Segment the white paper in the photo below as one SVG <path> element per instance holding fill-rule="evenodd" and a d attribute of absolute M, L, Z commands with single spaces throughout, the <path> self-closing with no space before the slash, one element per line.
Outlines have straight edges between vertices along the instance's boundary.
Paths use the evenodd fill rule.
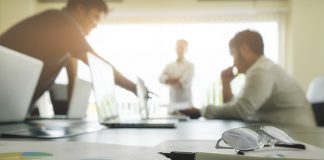
<path fill-rule="evenodd" d="M 245 152 L 245 155 L 239 155 L 232 149 L 215 149 L 216 141 L 209 140 L 174 140 L 172 141 L 167 141 L 157 146 L 155 150 L 159 150 L 163 152 L 179 151 L 190 152 L 196 152 L 196 160 L 213 160 L 217 159 L 226 160 L 240 159 L 245 160 L 272 160 L 280 158 L 280 159 L 299 160 L 324 160 L 324 150 L 315 146 L 301 142 L 298 142 L 306 145 L 306 150 L 278 147 L 267 147 L 248 152 Z"/>
<path fill-rule="evenodd" d="M 0 141 L 0 160 L 14 160 L 23 159 L 30 160 L 28 159 L 49 160 L 156 160 L 160 160 L 165 158 L 148 147 L 140 147 L 120 145 L 105 144 L 93 143 L 69 142 L 56 142 L 28 141 Z M 20 153 L 35 154 L 35 156 L 17 156 L 17 154 L 22 154 Z"/>

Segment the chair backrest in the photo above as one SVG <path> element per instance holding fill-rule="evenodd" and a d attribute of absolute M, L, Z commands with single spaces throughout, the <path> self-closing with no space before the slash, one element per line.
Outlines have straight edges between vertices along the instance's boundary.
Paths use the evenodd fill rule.
<path fill-rule="evenodd" d="M 307 93 L 307 98 L 310 103 L 311 103 L 315 118 L 318 126 L 324 126 L 324 75 L 320 76 L 318 76 L 313 79 L 315 80 L 312 80 L 308 88 Z"/>
<path fill-rule="evenodd" d="M 307 99 L 308 99 L 310 103 L 324 103 L 324 75 L 316 77 L 314 80 L 312 80 L 308 88 L 307 93 Z"/>

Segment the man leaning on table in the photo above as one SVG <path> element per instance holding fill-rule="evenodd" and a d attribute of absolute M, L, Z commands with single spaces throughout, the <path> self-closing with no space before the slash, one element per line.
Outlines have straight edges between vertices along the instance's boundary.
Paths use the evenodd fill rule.
<path fill-rule="evenodd" d="M 296 81 L 290 76 L 278 65 L 273 62 L 264 55 L 264 46 L 262 36 L 258 32 L 250 30 L 245 30 L 238 33 L 230 40 L 229 44 L 230 52 L 234 60 L 234 66 L 237 68 L 238 72 L 246 75 L 246 81 L 240 93 L 237 97 L 233 96 L 230 84 L 232 80 L 237 76 L 232 73 L 233 67 L 230 67 L 224 70 L 221 74 L 223 89 L 223 98 L 224 104 L 221 106 L 208 106 L 200 110 L 193 108 L 181 111 L 185 114 L 191 117 L 196 118 L 202 114 L 205 118 L 212 119 L 216 118 L 233 119 L 240 119 L 246 121 L 266 122 L 283 124 L 287 124 L 309 126 L 315 126 L 315 121 L 309 104 L 302 89 Z"/>
<path fill-rule="evenodd" d="M 69 82 L 69 99 L 71 96 L 73 86 L 77 71 L 76 59 L 79 59 L 88 64 L 87 55 L 88 52 L 93 54 L 104 61 L 111 66 L 109 62 L 96 53 L 87 41 L 86 37 L 99 23 L 109 11 L 107 4 L 102 0 L 68 0 L 65 7 L 62 10 L 52 9 L 47 10 L 32 16 L 16 24 L 10 28 L 0 36 L 0 45 L 2 45 L 30 56 L 41 60 L 44 64 L 41 75 L 34 93 L 30 107 L 30 113 L 37 113 L 34 105 L 39 98 L 48 90 L 52 87 L 56 78 L 63 67 L 67 67 Z M 113 67 L 115 83 L 125 89 L 132 92 L 136 95 L 136 85 L 124 76 L 114 67 Z"/>

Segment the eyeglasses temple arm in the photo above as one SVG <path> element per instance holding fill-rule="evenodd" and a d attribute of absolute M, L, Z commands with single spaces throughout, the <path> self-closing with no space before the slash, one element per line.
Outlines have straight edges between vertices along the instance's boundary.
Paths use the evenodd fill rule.
<path fill-rule="evenodd" d="M 215 147 L 217 149 L 234 149 L 232 147 L 228 147 L 220 146 L 219 144 L 223 139 L 222 138 L 218 140 Z"/>
<path fill-rule="evenodd" d="M 275 144 L 276 147 L 282 147 L 291 148 L 304 149 L 305 151 L 306 147 L 304 144 L 282 144 L 278 143 L 280 144 Z"/>

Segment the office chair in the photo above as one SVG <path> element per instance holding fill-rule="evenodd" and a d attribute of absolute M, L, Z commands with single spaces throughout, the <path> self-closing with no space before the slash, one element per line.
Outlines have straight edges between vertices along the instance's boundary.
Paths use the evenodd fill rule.
<path fill-rule="evenodd" d="M 310 103 L 311 103 L 315 118 L 318 126 L 324 126 L 324 75 L 320 76 L 316 76 L 314 80 L 312 80 L 308 88 L 307 93 L 307 98 Z"/>

